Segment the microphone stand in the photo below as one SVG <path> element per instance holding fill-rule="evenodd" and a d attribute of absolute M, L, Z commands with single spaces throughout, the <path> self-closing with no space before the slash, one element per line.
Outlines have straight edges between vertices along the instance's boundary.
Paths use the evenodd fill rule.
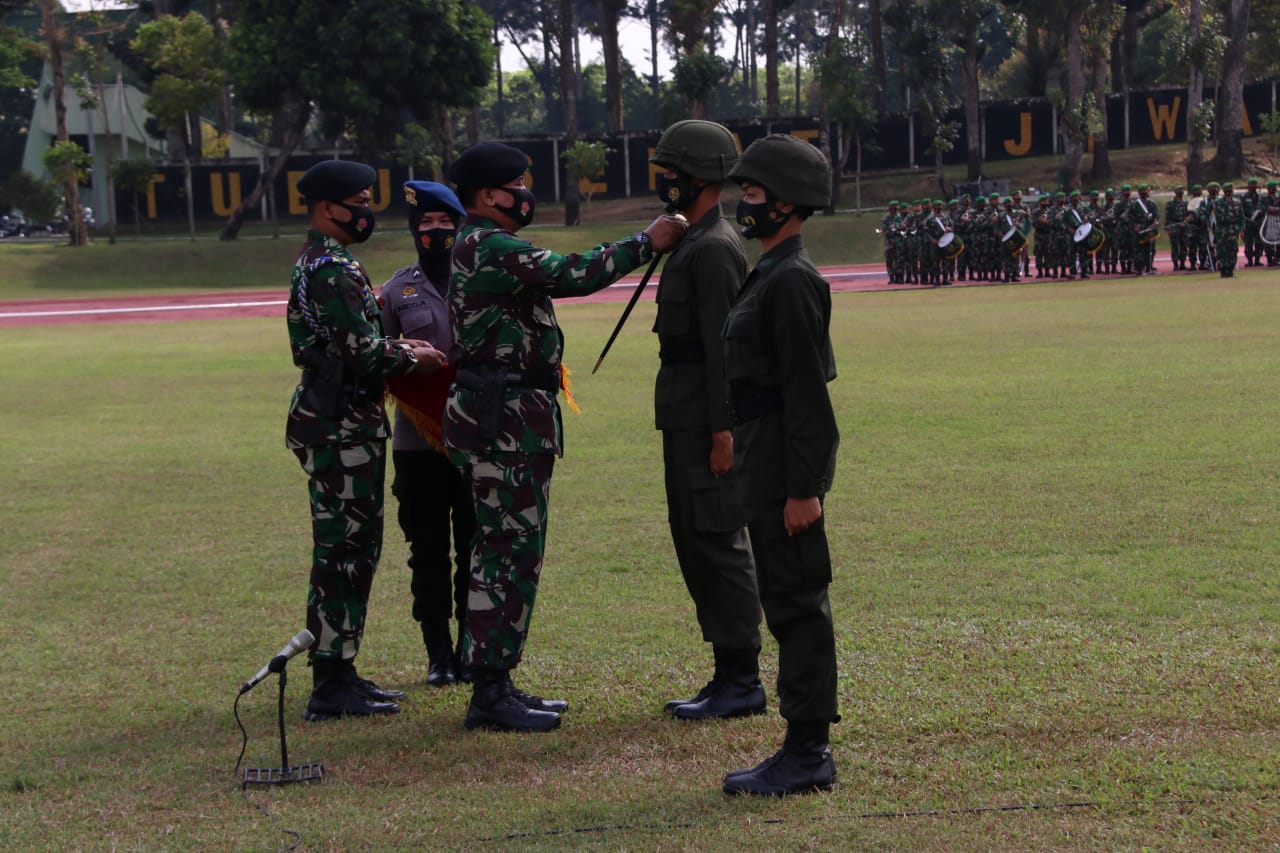
<path fill-rule="evenodd" d="M 245 768 L 242 774 L 242 789 L 252 785 L 282 785 L 303 782 L 322 781 L 324 771 L 323 764 L 319 762 L 296 766 L 290 766 L 289 762 L 284 715 L 284 698 L 287 679 L 287 666 L 280 668 L 279 677 L 278 710 L 278 723 L 281 751 L 281 766 L 277 768 Z"/>

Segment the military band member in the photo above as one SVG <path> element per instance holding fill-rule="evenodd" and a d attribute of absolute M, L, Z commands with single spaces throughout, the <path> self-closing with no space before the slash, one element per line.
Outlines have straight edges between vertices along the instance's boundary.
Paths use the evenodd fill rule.
<path fill-rule="evenodd" d="M 445 355 L 423 341 L 396 342 L 383 335 L 379 308 L 366 271 L 353 257 L 348 247 L 366 241 L 375 227 L 370 188 L 377 178 L 373 167 L 352 161 L 328 160 L 311 167 L 297 182 L 297 191 L 307 201 L 310 228 L 293 270 L 286 318 L 293 360 L 303 371 L 288 413 L 286 440 L 308 477 L 313 542 L 306 624 L 317 640 L 309 652 L 314 684 L 304 716 L 308 720 L 397 713 L 403 692 L 384 689 L 357 674 L 355 664 L 364 632 L 370 590 L 382 548 L 384 478 L 389 427 L 383 402 L 384 377 L 437 369 Z"/>
<path fill-rule="evenodd" d="M 1024 202 L 1022 191 L 1015 188 L 1011 194 L 1015 219 L 1018 224 L 1019 230 L 1023 236 L 1029 238 L 1031 227 L 1031 208 Z M 1030 252 L 1029 239 L 1023 245 L 1020 255 L 1021 266 L 1020 273 L 1022 278 L 1030 278 Z"/>
<path fill-rule="evenodd" d="M 1245 219 L 1244 238 L 1244 251 L 1246 259 L 1246 266 L 1261 266 L 1262 244 L 1260 237 L 1260 223 L 1261 217 L 1257 215 L 1260 208 L 1261 196 L 1259 191 L 1257 178 L 1250 178 L 1247 183 L 1247 189 L 1238 200 L 1241 205 Z"/>
<path fill-rule="evenodd" d="M 529 160 L 517 149 L 492 141 L 467 148 L 451 166 L 449 173 L 468 214 L 453 248 L 450 304 L 454 343 L 449 359 L 458 371 L 445 407 L 444 441 L 471 487 L 478 529 L 473 541 L 464 656 L 472 669 L 473 693 L 464 726 L 539 733 L 556 728 L 568 703 L 528 695 L 514 686 L 510 672 L 520 664 L 539 583 L 547 530 L 549 486 L 556 457 L 562 453 L 562 421 L 557 396 L 563 385 L 563 334 L 556 322 L 552 298 L 593 294 L 680 241 L 687 225 L 675 217 L 661 216 L 644 231 L 578 254 L 562 255 L 530 244 L 515 233 L 533 221 L 535 200 L 524 179 Z"/>
<path fill-rule="evenodd" d="M 1185 190 L 1181 185 L 1174 189 L 1173 198 L 1165 205 L 1165 229 L 1169 236 L 1172 264 L 1174 271 L 1187 269 L 1187 255 L 1188 249 L 1186 235 L 1186 221 L 1188 209 L 1187 203 L 1183 197 Z"/>
<path fill-rule="evenodd" d="M 1050 277 L 1051 248 L 1053 223 L 1052 210 L 1050 206 L 1051 199 L 1048 194 L 1041 194 L 1038 199 L 1037 206 L 1032 218 L 1032 226 L 1034 230 L 1034 252 L 1037 278 Z"/>
<path fill-rule="evenodd" d="M 1084 267 L 1083 261 L 1087 257 L 1083 242 L 1075 242 L 1075 233 L 1086 221 L 1085 211 L 1080 205 L 1080 191 L 1074 188 L 1068 196 L 1068 203 L 1063 212 L 1063 233 L 1066 255 L 1066 278 L 1073 279 L 1078 273 L 1083 280 L 1089 277 Z"/>
<path fill-rule="evenodd" d="M 897 200 L 889 201 L 887 212 L 881 219 L 879 231 L 884 243 L 885 269 L 890 283 L 904 283 L 906 278 L 905 261 L 905 238 L 902 217 L 899 213 L 900 204 Z"/>
<path fill-rule="evenodd" d="M 1187 243 L 1188 269 L 1208 270 L 1210 266 L 1207 234 L 1200 216 L 1201 208 L 1206 200 L 1200 184 L 1193 184 L 1189 190 L 1188 211 L 1185 233 Z"/>
<path fill-rule="evenodd" d="M 658 336 L 660 365 L 655 382 L 655 424 L 661 432 L 668 521 L 680 572 L 692 601 L 703 641 L 710 644 L 715 665 L 711 680 L 691 698 L 668 701 L 666 710 L 681 719 L 729 718 L 764 713 L 767 699 L 759 677 L 761 607 L 744 515 L 738 503 L 733 458 L 733 426 L 725 393 L 724 349 L 720 337 L 724 321 L 746 275 L 746 257 L 737 233 L 721 214 L 721 190 L 739 156 L 737 142 L 725 126 L 702 120 L 684 120 L 669 127 L 659 140 L 649 161 L 667 171 L 658 176 L 659 196 L 669 210 L 683 213 L 690 221 L 689 233 L 666 261 L 656 295 L 657 314 L 653 329 Z"/>
<path fill-rule="evenodd" d="M 1267 192 L 1260 200 L 1260 208 L 1262 212 L 1262 224 L 1265 228 L 1268 224 L 1266 221 L 1268 216 L 1280 218 L 1280 181 L 1274 180 L 1269 180 L 1266 185 Z M 1264 249 L 1267 260 L 1267 267 L 1273 267 L 1280 266 L 1280 244 L 1264 242 Z"/>
<path fill-rule="evenodd" d="M 972 276 L 973 250 L 972 242 L 973 238 L 973 216 L 972 203 L 969 194 L 965 193 L 960 196 L 958 210 L 953 226 L 958 236 L 964 240 L 966 248 L 956 259 L 956 272 L 957 280 L 964 281 Z"/>
<path fill-rule="evenodd" d="M 1213 211 L 1213 226 L 1215 230 L 1215 246 L 1220 277 L 1234 277 L 1238 259 L 1240 235 L 1246 225 L 1241 202 L 1234 197 L 1232 182 L 1222 183 L 1222 195 L 1216 201 Z"/>
<path fill-rule="evenodd" d="M 1119 271 L 1121 235 L 1123 230 L 1123 224 L 1118 217 L 1116 209 L 1117 195 L 1115 188 L 1108 187 L 1104 193 L 1102 205 L 1104 211 L 1101 223 L 1105 240 L 1101 250 L 1102 271 L 1108 274 L 1115 274 Z"/>
<path fill-rule="evenodd" d="M 1199 229 L 1204 238 L 1208 265 L 1205 269 L 1221 271 L 1221 265 L 1219 259 L 1217 213 L 1217 208 L 1221 199 L 1219 182 L 1213 181 L 1205 185 L 1206 195 L 1197 212 L 1196 217 Z"/>
<path fill-rule="evenodd" d="M 999 273 L 1004 283 L 1018 283 L 1020 279 L 1019 275 L 1021 268 L 1021 251 L 1011 251 L 1012 237 L 1008 240 L 1000 240 L 1011 231 L 1021 234 L 1012 198 L 1006 196 L 1002 201 L 1002 210 L 995 219 L 994 230 L 999 235 L 997 248 L 1000 266 Z"/>
<path fill-rule="evenodd" d="M 825 495 L 832 485 L 839 434 L 827 384 L 837 376 L 830 338 L 831 301 L 829 285 L 817 272 L 805 250 L 801 232 L 808 215 L 829 203 L 831 168 L 819 149 L 790 135 L 773 134 L 756 141 L 746 150 L 731 175 L 745 191 L 736 216 L 747 238 L 760 240 L 762 252 L 724 326 L 725 362 L 734 415 L 734 466 L 739 474 L 739 497 L 746 512 L 766 622 L 779 647 L 777 686 L 780 712 L 788 725 L 782 749 L 760 764 L 727 774 L 722 789 L 733 794 L 782 795 L 832 789 L 837 771 L 828 745 L 830 724 L 839 721 L 835 638 L 829 596 L 832 569 L 823 516 Z"/>
<path fill-rule="evenodd" d="M 1151 199 L 1148 185 L 1141 183 L 1138 187 L 1138 195 L 1131 205 L 1131 221 L 1134 225 L 1134 271 L 1136 275 L 1155 274 L 1154 258 L 1159 226 L 1159 209 L 1157 203 Z"/>

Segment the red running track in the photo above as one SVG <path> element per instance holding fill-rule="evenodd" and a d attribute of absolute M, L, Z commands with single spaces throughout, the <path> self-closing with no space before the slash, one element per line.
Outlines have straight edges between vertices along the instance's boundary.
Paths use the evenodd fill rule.
<path fill-rule="evenodd" d="M 96 323 L 119 323 L 266 317 L 283 317 L 288 293 L 283 290 L 231 291 L 197 294 L 100 298 L 0 301 L 0 326 L 53 325 Z M 932 289 L 916 285 L 889 284 L 882 265 L 866 264 L 822 267 L 821 272 L 829 282 L 833 293 Z M 592 296 L 564 299 L 568 303 L 622 302 L 627 300 L 640 280 L 640 274 L 632 274 Z M 986 282 L 957 282 L 954 286 L 980 286 L 994 284 Z M 1168 256 L 1156 259 L 1168 266 Z M 651 282 L 647 289 L 656 289 L 656 282 Z M 1034 277 L 1023 282 L 1035 282 Z"/>

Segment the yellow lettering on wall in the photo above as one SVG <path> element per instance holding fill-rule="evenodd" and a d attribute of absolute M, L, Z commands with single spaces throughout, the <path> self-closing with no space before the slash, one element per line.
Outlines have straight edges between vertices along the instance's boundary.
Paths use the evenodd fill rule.
<path fill-rule="evenodd" d="M 303 171 L 287 170 L 286 177 L 287 211 L 292 215 L 305 215 L 307 211 L 304 199 L 296 188 L 297 181 L 304 173 Z"/>
<path fill-rule="evenodd" d="M 377 180 L 373 186 L 372 197 L 370 204 L 371 209 L 377 212 L 384 211 L 391 203 L 390 182 L 389 169 L 377 169 Z"/>
<path fill-rule="evenodd" d="M 233 172 L 228 175 L 221 172 L 211 172 L 209 176 L 211 196 L 211 205 L 214 213 L 221 217 L 229 216 L 241 205 L 241 175 L 237 172 Z M 223 177 L 228 177 L 229 193 L 224 193 Z"/>
<path fill-rule="evenodd" d="M 1020 112 L 1019 121 L 1019 136 L 1017 140 L 1011 139 L 1004 139 L 1003 144 L 1004 149 L 1009 156 L 1019 157 L 1027 155 L 1031 149 L 1033 140 L 1032 133 L 1032 112 Z"/>
<path fill-rule="evenodd" d="M 1153 98 L 1147 98 L 1147 104 L 1155 141 L 1160 141 L 1167 136 L 1168 140 L 1173 140 L 1181 101 L 1181 96 L 1174 96 L 1172 106 L 1165 104 L 1156 105 Z"/>
<path fill-rule="evenodd" d="M 1253 136 L 1253 131 L 1247 108 L 1246 106 L 1242 105 L 1242 130 L 1244 136 Z"/>
<path fill-rule="evenodd" d="M 166 176 L 159 174 L 153 174 L 146 193 L 147 205 L 147 217 L 154 220 L 157 216 L 157 207 L 155 186 L 166 181 Z"/>
<path fill-rule="evenodd" d="M 584 178 L 579 180 L 578 185 L 579 192 L 584 195 L 589 196 L 594 193 L 607 193 L 608 189 L 608 182 L 595 182 Z"/>
<path fill-rule="evenodd" d="M 666 171 L 666 167 L 657 165 L 650 161 L 648 172 L 648 189 L 651 191 L 656 191 L 656 177 Z M 655 148 L 650 147 L 648 150 L 648 157 L 652 158 L 655 152 Z"/>
<path fill-rule="evenodd" d="M 819 131 L 816 129 L 804 129 L 800 130 L 793 130 L 790 134 L 805 141 L 811 142 L 819 136 Z"/>

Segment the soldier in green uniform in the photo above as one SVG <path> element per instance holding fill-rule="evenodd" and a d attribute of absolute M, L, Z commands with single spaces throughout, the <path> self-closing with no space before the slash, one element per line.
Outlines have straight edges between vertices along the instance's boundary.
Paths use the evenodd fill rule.
<path fill-rule="evenodd" d="M 1266 185 L 1267 192 L 1261 199 L 1259 205 L 1262 212 L 1263 227 L 1267 225 L 1266 220 L 1268 216 L 1280 217 L 1280 181 L 1269 180 Z M 1265 247 L 1264 251 L 1267 259 L 1267 267 L 1273 267 L 1280 266 L 1280 244 L 1263 241 Z"/>
<path fill-rule="evenodd" d="M 970 260 L 969 262 L 970 280 L 984 281 L 988 278 L 992 254 L 991 243 L 993 238 L 990 233 L 991 227 L 991 219 L 987 205 L 987 198 L 979 193 L 975 198 L 971 222 Z"/>
<path fill-rule="evenodd" d="M 1188 208 L 1187 203 L 1183 197 L 1185 190 L 1181 185 L 1174 189 L 1173 198 L 1165 205 L 1165 229 L 1169 236 L 1173 269 L 1177 271 L 1186 269 L 1187 256 L 1186 223 Z"/>
<path fill-rule="evenodd" d="M 1226 182 L 1221 185 L 1222 195 L 1216 199 L 1214 209 L 1215 245 L 1220 276 L 1225 278 L 1234 277 L 1238 259 L 1240 235 L 1245 226 L 1245 219 L 1241 202 L 1234 197 L 1232 182 Z"/>
<path fill-rule="evenodd" d="M 1149 185 L 1139 184 L 1137 198 L 1133 200 L 1130 209 L 1130 220 L 1134 225 L 1134 272 L 1139 275 L 1156 274 L 1154 260 L 1159 228 L 1159 209 L 1157 203 L 1151 199 Z"/>
<path fill-rule="evenodd" d="M 566 703 L 528 695 L 514 686 L 509 672 L 520 663 L 535 600 L 545 547 L 549 487 L 556 456 L 562 452 L 562 424 L 557 395 L 562 386 L 563 335 L 556 322 L 552 297 L 583 296 L 601 289 L 680 241 L 687 227 L 684 220 L 662 215 L 642 232 L 579 254 L 562 255 L 530 244 L 515 234 L 533 220 L 535 199 L 524 183 L 528 160 L 517 148 L 490 142 L 470 147 L 451 166 L 449 175 L 467 212 L 451 255 L 450 313 L 455 342 L 448 358 L 458 372 L 445 406 L 443 440 L 471 486 L 478 528 L 473 542 L 464 656 L 472 669 L 473 693 L 464 725 L 518 731 L 548 731 L 558 726 Z"/>
<path fill-rule="evenodd" d="M 1203 269 L 1220 270 L 1220 265 L 1217 241 L 1218 232 L 1217 217 L 1217 210 L 1220 199 L 1220 183 L 1213 181 L 1205 185 L 1206 195 L 1196 214 L 1199 229 L 1204 236 L 1208 266 Z"/>
<path fill-rule="evenodd" d="M 902 219 L 898 211 L 900 204 L 897 200 L 889 201 L 887 213 L 881 218 L 879 232 L 884 242 L 884 248 L 886 272 L 890 283 L 903 283 L 905 279 L 904 238 L 902 227 Z"/>
<path fill-rule="evenodd" d="M 1188 209 L 1185 233 L 1189 263 L 1188 268 L 1192 270 L 1209 270 L 1208 245 L 1207 235 L 1200 217 L 1201 209 L 1206 201 L 1200 184 L 1193 184 L 1189 190 Z"/>
<path fill-rule="evenodd" d="M 383 336 L 379 307 L 364 269 L 347 248 L 368 239 L 375 225 L 369 188 L 377 178 L 374 169 L 360 162 L 328 160 L 311 167 L 296 183 L 309 208 L 309 231 L 293 270 L 286 318 L 293 360 L 302 372 L 287 418 L 286 445 L 295 453 L 309 480 L 313 543 L 306 625 L 317 639 L 310 653 L 314 685 L 304 717 L 314 721 L 344 716 L 397 713 L 403 692 L 383 689 L 356 674 L 355 664 L 365 625 L 368 600 L 382 545 L 386 442 L 390 432 L 384 405 L 384 377 L 439 368 L 445 355 L 424 341 L 395 341 Z"/>
<path fill-rule="evenodd" d="M 966 193 L 959 196 L 959 207 L 954 219 L 954 227 L 957 234 L 964 242 L 966 249 L 956 258 L 956 276 L 958 281 L 964 281 L 971 277 L 972 271 L 973 248 L 972 244 L 973 224 L 973 215 L 970 196 Z"/>
<path fill-rule="evenodd" d="M 1121 224 L 1116 214 L 1116 193 L 1114 188 L 1108 187 L 1104 192 L 1102 205 L 1103 211 L 1101 223 L 1105 241 L 1100 251 L 1101 257 L 1101 271 L 1110 274 L 1116 274 L 1118 267 L 1120 254 L 1119 250 L 1122 228 Z"/>
<path fill-rule="evenodd" d="M 1038 199 L 1038 205 L 1032 217 L 1032 226 L 1034 230 L 1034 253 L 1037 279 L 1049 276 L 1052 222 L 1050 203 L 1050 196 L 1046 194 L 1041 194 Z"/>
<path fill-rule="evenodd" d="M 1244 238 L 1244 251 L 1246 259 L 1246 266 L 1261 266 L 1262 244 L 1260 237 L 1260 216 L 1256 215 L 1259 210 L 1261 199 L 1257 178 L 1250 178 L 1247 183 L 1247 189 L 1238 200 L 1241 205 L 1245 219 Z"/>
<path fill-rule="evenodd" d="M 669 127 L 659 140 L 649 161 L 667 170 L 657 180 L 659 197 L 671 212 L 682 212 L 690 221 L 689 232 L 664 265 L 656 297 L 658 309 L 653 331 L 658 335 L 660 365 L 655 384 L 655 422 L 661 432 L 668 519 L 677 560 L 705 642 L 712 644 L 714 675 L 694 697 L 667 702 L 667 711 L 682 719 L 728 718 L 763 713 L 767 702 L 759 676 L 761 608 L 745 520 L 735 494 L 732 424 L 725 394 L 725 366 L 720 334 L 726 317 L 746 275 L 746 256 L 736 232 L 720 213 L 721 190 L 740 154 L 736 141 L 726 127 L 706 120 L 684 120 Z"/>
<path fill-rule="evenodd" d="M 1031 226 L 1031 208 L 1024 202 L 1022 191 L 1015 188 L 1011 194 L 1015 221 L 1022 235 L 1029 238 Z M 1025 278 L 1030 278 L 1030 251 L 1029 240 L 1024 244 L 1020 253 L 1020 277 Z"/>
<path fill-rule="evenodd" d="M 778 688 L 780 713 L 788 724 L 783 748 L 759 765 L 727 774 L 722 789 L 729 793 L 780 795 L 832 789 L 837 770 L 828 746 L 830 724 L 838 721 L 836 649 L 828 591 L 832 572 L 823 516 L 823 498 L 832 485 L 839 435 L 827 385 L 837 375 L 829 333 L 831 303 L 829 286 L 812 265 L 800 235 L 807 216 L 829 203 L 831 170 L 820 150 L 790 135 L 773 134 L 751 144 L 731 174 L 745 190 L 736 216 L 747 238 L 760 240 L 762 252 L 724 326 L 726 372 L 734 416 L 735 460 L 741 502 L 746 512 L 766 621 L 779 646 Z"/>
<path fill-rule="evenodd" d="M 1014 238 L 1007 240 L 1000 239 L 1012 231 L 1020 233 L 1012 198 L 1005 196 L 1002 200 L 1002 210 L 996 214 L 993 224 L 993 233 L 998 241 L 997 246 L 999 264 L 997 281 L 1008 283 L 1018 283 L 1020 279 L 1019 274 L 1021 267 L 1021 250 L 1013 252 Z"/>

